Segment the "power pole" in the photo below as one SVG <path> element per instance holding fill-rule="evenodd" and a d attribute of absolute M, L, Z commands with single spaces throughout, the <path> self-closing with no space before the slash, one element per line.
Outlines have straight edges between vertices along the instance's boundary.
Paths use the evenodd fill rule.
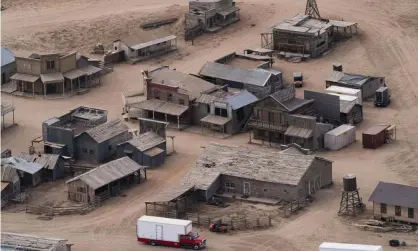
<path fill-rule="evenodd" d="M 319 10 L 317 5 L 316 0 L 307 0 L 305 12 L 305 15 L 307 15 L 311 17 L 312 18 L 320 19 L 321 18 L 320 15 Z"/>

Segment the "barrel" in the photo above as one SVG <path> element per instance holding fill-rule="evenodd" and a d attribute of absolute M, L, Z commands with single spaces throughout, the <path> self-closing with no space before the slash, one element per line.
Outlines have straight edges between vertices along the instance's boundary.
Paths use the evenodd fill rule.
<path fill-rule="evenodd" d="M 343 185 L 344 191 L 349 192 L 351 192 L 357 190 L 357 186 L 356 177 L 354 174 L 348 174 L 343 177 Z"/>

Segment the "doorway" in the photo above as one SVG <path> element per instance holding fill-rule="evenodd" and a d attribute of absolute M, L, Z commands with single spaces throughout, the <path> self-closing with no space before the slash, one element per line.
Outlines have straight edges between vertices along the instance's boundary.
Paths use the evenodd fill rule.
<path fill-rule="evenodd" d="M 250 187 L 250 183 L 248 182 L 244 182 L 244 195 L 249 195 L 247 196 L 251 195 L 250 190 L 251 192 Z"/>
<path fill-rule="evenodd" d="M 3 85 L 4 83 L 5 85 L 6 79 L 5 73 L 2 73 L 2 77 L 1 82 L 2 80 L 1 84 Z"/>
<path fill-rule="evenodd" d="M 47 93 L 46 94 L 56 93 L 57 92 L 56 89 L 56 84 L 47 84 L 47 88 L 46 89 Z"/>
<path fill-rule="evenodd" d="M 161 225 L 156 225 L 156 239 L 159 240 L 163 240 L 163 226 Z"/>

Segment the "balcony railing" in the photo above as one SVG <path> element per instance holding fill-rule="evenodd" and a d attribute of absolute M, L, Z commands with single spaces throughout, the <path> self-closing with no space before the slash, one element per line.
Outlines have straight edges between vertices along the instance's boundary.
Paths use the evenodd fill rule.
<path fill-rule="evenodd" d="M 248 126 L 253 128 L 270 130 L 279 131 L 286 131 L 288 127 L 288 123 L 284 123 L 280 124 L 268 121 L 263 121 L 255 118 L 251 118 L 249 121 Z"/>

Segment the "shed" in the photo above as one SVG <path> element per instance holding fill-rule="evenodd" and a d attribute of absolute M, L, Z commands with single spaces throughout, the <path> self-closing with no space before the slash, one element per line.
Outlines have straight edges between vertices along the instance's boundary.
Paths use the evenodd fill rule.
<path fill-rule="evenodd" d="M 1 232 L 1 250 L 17 250 L 34 251 L 32 250 L 41 251 L 71 251 L 72 244 L 68 244 L 66 239 L 61 239 L 45 237 L 7 232 Z"/>
<path fill-rule="evenodd" d="M 11 167 L 18 171 L 19 176 L 20 178 L 20 182 L 22 186 L 37 186 L 41 181 L 42 174 L 41 169 L 42 171 L 42 166 L 36 163 L 32 163 L 20 158 L 14 157 L 10 157 L 8 158 L 3 158 L 1 161 L 1 166 L 4 167 Z"/>
<path fill-rule="evenodd" d="M 122 143 L 117 146 L 117 156 L 122 157 L 127 156 L 132 159 L 139 164 L 149 167 L 155 167 L 163 164 L 166 154 L 166 139 L 151 131 L 141 134 L 126 142 Z"/>
<path fill-rule="evenodd" d="M 20 179 L 18 173 L 16 169 L 10 166 L 3 166 L 2 164 L 1 168 L 1 172 L 2 192 L 2 199 L 3 197 L 3 186 L 8 186 L 4 188 L 7 189 L 6 194 L 7 192 L 7 196 L 11 196 L 13 197 L 19 193 L 20 193 Z"/>
<path fill-rule="evenodd" d="M 345 124 L 338 127 L 324 134 L 324 142 L 325 148 L 327 148 L 331 150 L 338 150 L 356 141 L 355 127 L 350 125 Z"/>
<path fill-rule="evenodd" d="M 111 196 L 115 196 L 119 195 L 121 190 L 134 184 L 139 183 L 142 177 L 140 170 L 144 170 L 144 178 L 146 179 L 146 169 L 128 157 L 124 157 L 109 162 L 71 179 L 66 182 L 68 186 L 68 198 L 77 202 L 92 203 L 99 203 Z"/>
<path fill-rule="evenodd" d="M 386 129 L 390 127 L 390 125 L 377 125 L 370 128 L 363 132 L 362 138 L 363 144 L 363 148 L 375 149 L 386 143 Z"/>
<path fill-rule="evenodd" d="M 64 177 L 65 173 L 64 172 L 64 161 L 60 157 L 58 154 L 37 154 L 31 155 L 27 153 L 22 152 L 19 156 L 20 158 L 24 159 L 29 162 L 33 163 L 37 163 L 43 167 L 42 174 L 42 178 L 48 180 L 55 180 Z"/>
<path fill-rule="evenodd" d="M 355 244 L 339 243 L 323 242 L 319 247 L 319 251 L 333 251 L 337 250 L 352 251 L 382 251 L 382 246 L 373 245 Z"/>
<path fill-rule="evenodd" d="M 194 202 L 194 186 L 189 184 L 177 184 L 175 185 L 167 186 L 150 198 L 145 201 L 146 207 L 146 214 L 148 215 L 149 211 L 153 211 L 156 213 L 163 213 L 175 210 L 177 212 L 185 212 Z"/>
<path fill-rule="evenodd" d="M 123 123 L 120 119 L 116 119 L 106 123 L 98 125 L 82 133 L 75 138 L 76 159 L 82 160 L 86 160 L 93 163 L 102 163 L 113 158 L 117 156 L 117 145 L 130 139 L 130 136 L 128 130 L 129 129 L 127 125 Z"/>
<path fill-rule="evenodd" d="M 10 78 L 16 71 L 16 67 L 15 56 L 9 49 L 1 47 L 1 74 L 2 76 L 1 81 L 1 85 L 2 85 L 8 82 Z"/>

